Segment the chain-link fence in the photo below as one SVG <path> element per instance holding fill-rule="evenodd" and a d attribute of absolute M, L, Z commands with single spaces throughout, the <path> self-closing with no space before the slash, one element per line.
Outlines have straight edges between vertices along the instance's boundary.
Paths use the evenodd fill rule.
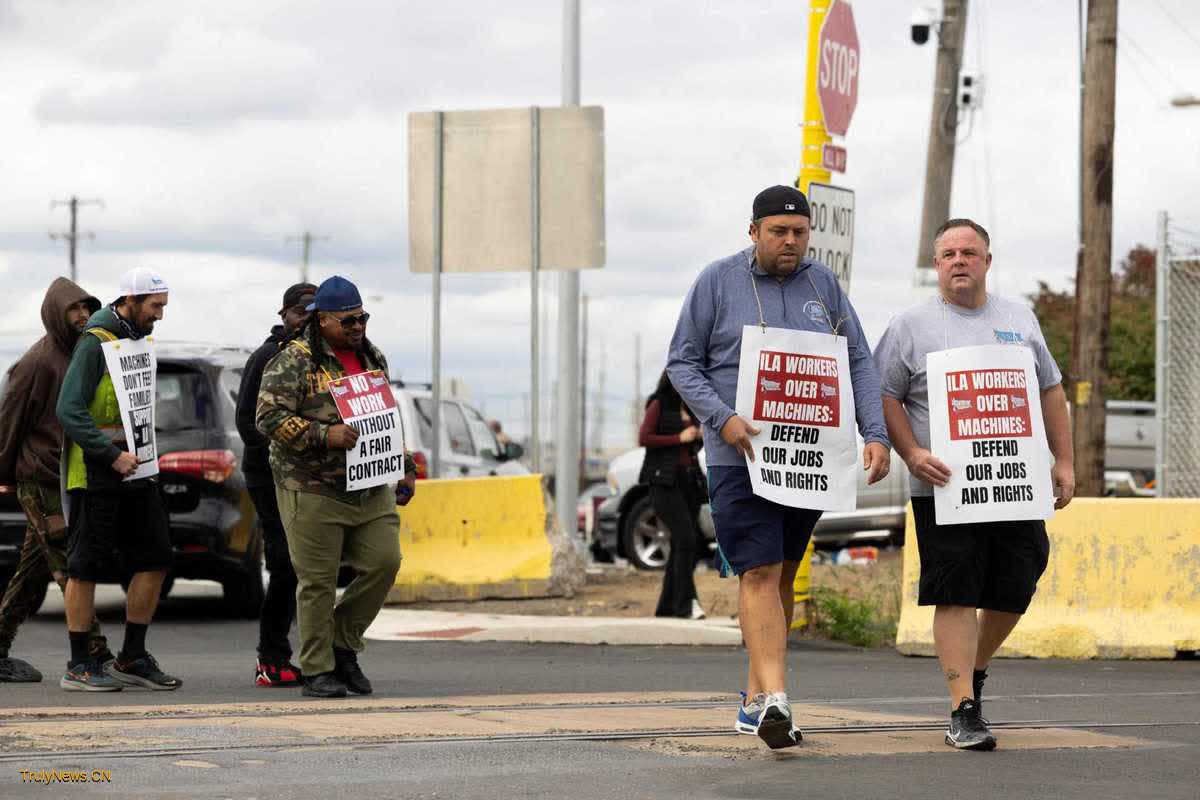
<path fill-rule="evenodd" d="M 1160 497 L 1200 497 L 1200 259 L 1168 256 L 1160 273 L 1164 295 L 1159 302 L 1160 330 L 1164 335 L 1164 348 L 1159 352 L 1164 361 L 1158 373 L 1163 384 L 1158 391 L 1159 405 L 1157 411 L 1163 428 L 1159 471 Z"/>

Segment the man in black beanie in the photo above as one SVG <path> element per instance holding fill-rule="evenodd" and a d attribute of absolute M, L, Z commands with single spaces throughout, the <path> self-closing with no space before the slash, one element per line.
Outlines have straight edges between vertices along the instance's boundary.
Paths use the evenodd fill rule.
<path fill-rule="evenodd" d="M 744 703 L 739 707 L 734 730 L 757 735 L 772 749 L 797 745 L 801 736 L 792 719 L 786 688 L 786 640 L 793 613 L 793 581 L 821 511 L 782 505 L 755 494 L 746 460 L 755 461 L 755 425 L 735 412 L 743 327 L 751 325 L 845 336 L 858 429 L 864 441 L 863 465 L 869 485 L 885 477 L 889 468 L 889 444 L 882 411 L 879 377 L 858 318 L 831 269 L 806 255 L 810 226 L 809 202 L 799 190 L 773 185 L 754 198 L 749 233 L 753 245 L 709 265 L 701 272 L 685 299 L 671 344 L 667 369 L 670 380 L 701 425 L 709 477 L 708 486 L 722 566 L 739 577 L 739 619 L 750 660 Z"/>
<path fill-rule="evenodd" d="M 290 559 L 285 533 L 280 517 L 269 460 L 269 441 L 256 429 L 255 416 L 260 385 L 264 368 L 286 342 L 305 326 L 311 314 L 305 307 L 311 303 L 317 287 L 309 283 L 298 283 L 285 290 L 279 314 L 283 324 L 273 326 L 267 339 L 249 358 L 243 372 L 236 409 L 236 425 L 244 443 L 243 472 L 263 533 L 266 566 L 270 576 L 260 615 L 260 631 L 255 681 L 258 686 L 298 686 L 303 681 L 300 669 L 291 662 L 292 650 L 287 636 L 295 618 L 297 578 Z"/>

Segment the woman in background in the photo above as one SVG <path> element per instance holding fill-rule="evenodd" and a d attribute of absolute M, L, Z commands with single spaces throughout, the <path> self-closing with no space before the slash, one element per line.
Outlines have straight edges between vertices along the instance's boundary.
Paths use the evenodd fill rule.
<path fill-rule="evenodd" d="M 664 572 L 662 588 L 655 616 L 703 619 L 705 614 L 697 599 L 693 577 L 699 534 L 697 519 L 700 506 L 705 496 L 704 481 L 696 455 L 701 446 L 700 430 L 664 370 L 654 392 L 648 399 L 644 418 L 639 431 L 638 443 L 646 449 L 639 482 L 650 486 L 652 506 L 660 523 L 670 531 L 670 554 Z"/>

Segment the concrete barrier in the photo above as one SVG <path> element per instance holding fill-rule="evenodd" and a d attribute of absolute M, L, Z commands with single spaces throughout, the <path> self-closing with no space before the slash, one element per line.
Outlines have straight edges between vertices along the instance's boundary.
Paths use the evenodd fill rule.
<path fill-rule="evenodd" d="M 1030 608 L 998 655 L 1003 656 L 1081 658 L 1173 658 L 1177 653 L 1200 651 L 1200 501 L 1179 499 L 1078 498 L 1047 524 L 1052 549 L 1049 563 Z M 931 627 L 934 608 L 917 606 L 919 565 L 911 506 L 907 524 L 903 571 L 903 599 L 896 649 L 908 655 L 934 655 Z"/>
<path fill-rule="evenodd" d="M 388 602 L 570 596 L 583 584 L 584 564 L 569 538 L 559 533 L 552 505 L 548 500 L 540 474 L 528 476 L 419 481 L 416 495 L 408 506 L 399 508 L 402 564 Z"/>

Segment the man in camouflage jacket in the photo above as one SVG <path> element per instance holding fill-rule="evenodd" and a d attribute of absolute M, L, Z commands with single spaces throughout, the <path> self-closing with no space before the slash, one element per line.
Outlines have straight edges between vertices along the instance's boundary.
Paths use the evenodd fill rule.
<path fill-rule="evenodd" d="M 388 371 L 385 358 L 366 338 L 367 319 L 357 287 L 336 275 L 322 283 L 307 310 L 315 312 L 299 336 L 288 343 L 266 367 L 260 387 L 256 417 L 257 429 L 270 440 L 270 463 L 291 559 L 298 579 L 297 612 L 300 629 L 300 662 L 306 696 L 341 697 L 348 691 L 368 695 L 373 689 L 356 661 L 364 646 L 363 634 L 383 605 L 400 565 L 397 506 L 406 504 L 413 494 L 416 466 L 406 457 L 406 478 L 394 492 L 386 486 L 354 491 L 346 490 L 346 451 L 357 443 L 357 430 L 342 423 L 328 385 L 337 378 L 372 370 Z M 343 559 L 356 575 L 335 607 L 336 577 Z"/>

